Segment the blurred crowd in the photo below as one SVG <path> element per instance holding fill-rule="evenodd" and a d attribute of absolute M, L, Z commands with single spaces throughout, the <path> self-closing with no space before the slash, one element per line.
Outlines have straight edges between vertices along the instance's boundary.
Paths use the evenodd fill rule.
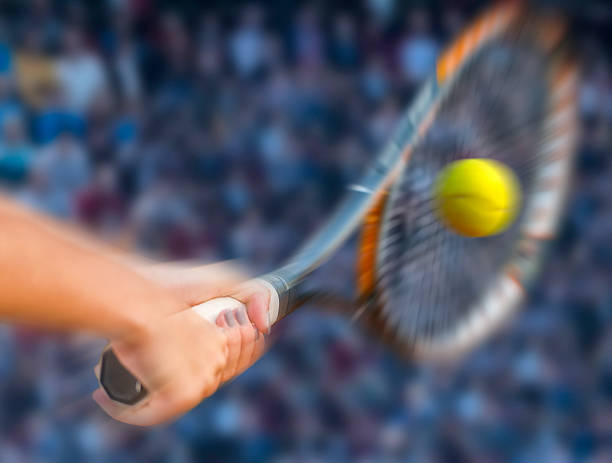
<path fill-rule="evenodd" d="M 393 0 L 270 2 L 263 3 L 132 0 L 77 1 L 67 0 L 8 1 L 0 3 L 0 182 L 5 192 L 27 205 L 64 220 L 76 222 L 109 241 L 161 259 L 244 259 L 256 270 L 268 270 L 288 255 L 324 218 L 343 191 L 386 139 L 404 106 L 433 67 L 438 53 L 481 5 L 474 1 L 421 3 Z M 96 385 L 89 366 L 101 344 L 86 339 L 3 328 L 0 333 L 0 462 L 267 461 L 435 462 L 488 461 L 534 462 L 612 461 L 612 174 L 610 170 L 612 107 L 612 73 L 610 55 L 612 9 L 596 0 L 582 10 L 575 31 L 583 68 L 579 97 L 582 129 L 574 190 L 562 232 L 528 306 L 510 328 L 455 366 L 437 367 L 405 364 L 342 319 L 304 311 L 285 323 L 279 341 L 255 367 L 173 425 L 146 431 L 114 423 L 95 409 L 87 395 Z M 348 251 L 322 275 L 351 275 Z"/>

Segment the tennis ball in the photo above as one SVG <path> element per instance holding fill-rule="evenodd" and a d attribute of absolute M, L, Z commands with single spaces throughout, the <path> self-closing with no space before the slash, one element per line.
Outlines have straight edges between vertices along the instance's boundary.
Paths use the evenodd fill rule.
<path fill-rule="evenodd" d="M 439 214 L 443 222 L 460 235 L 471 237 L 484 237 L 500 233 L 506 229 L 516 217 L 520 203 L 520 190 L 519 183 L 512 171 L 502 163 L 487 159 L 465 159 L 451 163 L 441 171 L 435 184 L 435 195 Z"/>

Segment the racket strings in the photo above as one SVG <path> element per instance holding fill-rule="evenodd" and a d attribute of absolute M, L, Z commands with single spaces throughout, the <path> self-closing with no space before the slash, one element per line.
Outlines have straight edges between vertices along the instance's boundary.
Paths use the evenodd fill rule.
<path fill-rule="evenodd" d="M 462 237 L 451 232 L 439 221 L 432 192 L 438 172 L 451 161 L 467 157 L 489 157 L 505 163 L 515 171 L 526 197 L 531 193 L 535 173 L 543 161 L 536 155 L 545 115 L 546 84 L 545 61 L 528 38 L 528 26 L 503 36 L 489 45 L 468 63 L 440 106 L 434 122 L 414 151 L 405 172 L 393 187 L 386 209 L 379 246 L 378 265 L 380 306 L 384 316 L 403 340 L 438 337 L 455 329 L 466 317 L 476 301 L 492 283 L 514 251 L 519 237 L 521 217 L 505 234 L 476 240 Z"/>
<path fill-rule="evenodd" d="M 499 111 L 503 111 L 505 107 L 499 105 L 502 100 L 501 96 L 507 91 L 506 85 L 516 84 L 517 80 L 499 80 L 495 73 L 512 75 L 513 68 L 515 60 L 505 59 L 506 68 L 501 67 L 499 62 L 501 58 L 507 57 L 507 51 L 504 47 L 496 46 L 495 53 L 499 56 L 494 61 L 495 66 L 489 68 L 483 67 L 483 72 L 479 73 L 473 73 L 474 68 L 479 61 L 473 60 L 468 64 L 466 72 L 467 78 L 462 79 L 461 82 L 466 83 L 469 89 L 465 94 L 468 98 L 464 101 L 471 102 L 476 102 L 480 105 L 473 112 L 476 116 L 485 113 L 482 109 L 493 112 Z M 516 44 L 520 42 L 520 37 L 526 30 L 525 26 L 528 21 L 522 21 L 518 27 L 511 32 L 507 32 L 500 42 Z M 486 88 L 490 91 L 482 92 L 481 88 Z M 490 98 L 490 103 L 483 106 Z M 468 124 L 473 120 L 467 118 Z M 486 122 L 487 118 L 483 121 Z"/>
<path fill-rule="evenodd" d="M 458 85 L 455 94 L 470 106 L 474 104 L 475 108 L 464 109 L 462 104 L 455 104 L 456 111 L 449 114 L 450 119 L 465 120 L 469 128 L 463 132 L 473 137 L 462 136 L 459 151 L 468 155 L 493 157 L 511 166 L 518 174 L 526 194 L 531 183 L 536 156 L 516 156 L 522 152 L 534 153 L 533 148 L 538 140 L 539 128 L 537 123 L 543 119 L 543 104 L 540 98 L 533 98 L 520 104 L 521 110 L 513 112 L 514 106 L 511 102 L 521 100 L 511 96 L 520 94 L 522 87 L 532 87 L 531 73 L 521 71 L 528 66 L 532 67 L 538 75 L 542 74 L 541 70 L 533 66 L 533 54 L 525 53 L 520 43 L 527 28 L 520 28 L 518 33 L 509 34 L 497 43 L 492 44 L 495 64 L 492 71 L 485 67 L 483 73 L 474 72 L 480 63 L 477 59 L 470 63 L 461 82 L 469 83 L 469 89 L 465 90 Z M 498 240 L 485 240 L 477 245 L 483 250 L 475 253 L 471 248 L 472 240 L 458 239 L 457 244 L 461 252 L 468 253 L 471 259 L 456 259 L 464 265 L 458 270 L 462 276 L 462 286 L 467 285 L 468 291 L 463 291 L 464 294 L 478 294 L 481 289 L 479 284 L 483 279 L 467 278 L 476 268 L 481 275 L 496 275 L 499 271 L 496 260 L 484 258 L 491 255 L 490 247 L 499 247 Z M 504 263 L 513 247 L 508 247 L 506 256 L 500 255 Z M 516 145 L 522 140 L 529 140 L 521 143 L 525 149 L 521 149 Z M 532 92 L 531 96 L 543 95 L 545 92 Z M 460 308 L 461 304 L 454 304 L 449 307 Z M 468 113 L 475 117 L 463 117 Z M 525 77 L 529 78 L 529 82 L 525 82 Z M 481 91 L 485 87 L 489 91 Z M 454 314 L 461 317 L 462 313 Z M 454 321 L 449 317 L 447 321 Z"/>

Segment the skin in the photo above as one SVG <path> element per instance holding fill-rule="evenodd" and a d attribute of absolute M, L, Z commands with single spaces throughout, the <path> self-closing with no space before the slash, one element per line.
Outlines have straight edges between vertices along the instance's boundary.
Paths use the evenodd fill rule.
<path fill-rule="evenodd" d="M 101 388 L 94 392 L 93 398 L 111 417 L 126 423 L 144 426 L 165 422 L 183 414 L 214 393 L 219 386 L 243 372 L 260 358 L 265 348 L 265 333 L 269 332 L 267 313 L 269 298 L 268 289 L 253 282 L 243 283 L 246 277 L 226 264 L 216 264 L 208 266 L 190 268 L 168 265 L 138 268 L 147 277 L 167 288 L 189 307 L 217 297 L 230 296 L 244 303 L 248 307 L 243 311 L 226 311 L 220 314 L 214 326 L 192 311 L 182 310 L 169 317 L 165 318 L 150 341 L 138 339 L 134 344 L 130 338 L 113 341 L 111 345 L 123 364 L 145 384 L 150 392 L 146 399 L 134 406 L 128 406 L 112 401 Z M 175 353 L 166 353 L 169 347 L 176 347 Z M 212 341 L 218 337 L 222 338 L 220 343 Z"/>
<path fill-rule="evenodd" d="M 241 373 L 260 357 L 264 349 L 264 334 L 269 331 L 267 313 L 269 298 L 268 289 L 254 282 L 247 282 L 244 274 L 227 264 L 192 267 L 185 265 L 161 265 L 121 253 L 84 235 L 78 231 L 26 210 L 0 197 L 0 222 L 3 226 L 0 255 L 0 320 L 55 330 L 88 332 L 108 339 L 122 363 L 133 372 L 150 391 L 146 399 L 131 408 L 115 403 L 100 389 L 94 392 L 93 398 L 112 418 L 135 425 L 153 425 L 176 418 L 215 392 L 222 383 Z M 189 308 L 195 305 L 218 296 L 231 296 L 246 304 L 246 311 L 223 312 L 212 325 Z"/>

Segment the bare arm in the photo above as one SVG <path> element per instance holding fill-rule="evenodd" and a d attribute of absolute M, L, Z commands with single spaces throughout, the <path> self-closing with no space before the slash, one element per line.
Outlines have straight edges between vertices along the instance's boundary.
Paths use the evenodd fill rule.
<path fill-rule="evenodd" d="M 246 312 L 221 314 L 215 326 L 186 308 L 213 297 L 231 295 L 245 303 L 253 321 L 265 330 L 268 299 L 267 289 L 251 285 L 238 287 L 242 277 L 225 264 L 191 268 L 184 265 L 149 265 L 145 260 L 129 256 L 96 241 L 74 229 L 25 210 L 0 197 L 0 320 L 28 324 L 51 329 L 87 331 L 109 339 L 121 362 L 140 379 L 151 393 L 146 400 L 134 407 L 124 407 L 111 401 L 101 390 L 95 391 L 94 398 L 107 413 L 119 420 L 138 425 L 150 425 L 171 419 L 187 411 L 216 390 L 218 386 L 250 366 L 263 352 L 263 336 L 258 336 Z"/>
<path fill-rule="evenodd" d="M 226 262 L 204 265 L 186 262 L 178 263 L 160 263 L 126 251 L 93 238 L 76 226 L 59 222 L 15 205 L 0 196 L 0 226 L 4 221 L 4 217 L 11 220 L 14 224 L 36 230 L 36 234 L 44 236 L 49 250 L 57 252 L 67 264 L 69 255 L 57 247 L 58 243 L 87 254 L 92 258 L 103 258 L 107 267 L 119 268 L 130 273 L 135 272 L 146 280 L 168 290 L 189 307 L 213 298 L 228 295 L 246 303 L 251 320 L 263 333 L 269 329 L 266 316 L 267 300 L 267 293 L 263 292 L 263 302 L 261 288 L 256 288 L 251 285 L 239 285 L 249 278 L 249 274 L 232 263 Z M 19 238 L 22 246 L 29 246 L 34 241 L 39 242 L 34 236 Z M 9 230 L 4 227 L 6 237 L 10 239 Z M 76 273 L 84 274 L 86 269 L 81 270 Z M 113 287 L 110 280 L 106 287 Z M 99 290 L 105 287 L 98 283 Z M 94 278 L 95 274 L 87 273 Z M 0 318 L 3 311 L 0 307 Z M 21 264 L 29 265 L 26 261 Z M 34 253 L 40 251 L 32 249 Z"/>
<path fill-rule="evenodd" d="M 53 223 L 0 198 L 0 225 L 2 229 L 0 240 L 0 315 L 3 320 L 29 324 L 56 329 L 88 331 L 111 339 L 120 337 L 127 333 L 137 333 L 154 317 L 159 317 L 177 311 L 178 300 L 127 266 L 121 264 L 110 253 L 103 253 L 104 245 L 95 245 L 93 240 L 79 239 L 77 233 L 70 233 L 68 238 L 63 236 L 61 224 L 54 228 Z"/>

